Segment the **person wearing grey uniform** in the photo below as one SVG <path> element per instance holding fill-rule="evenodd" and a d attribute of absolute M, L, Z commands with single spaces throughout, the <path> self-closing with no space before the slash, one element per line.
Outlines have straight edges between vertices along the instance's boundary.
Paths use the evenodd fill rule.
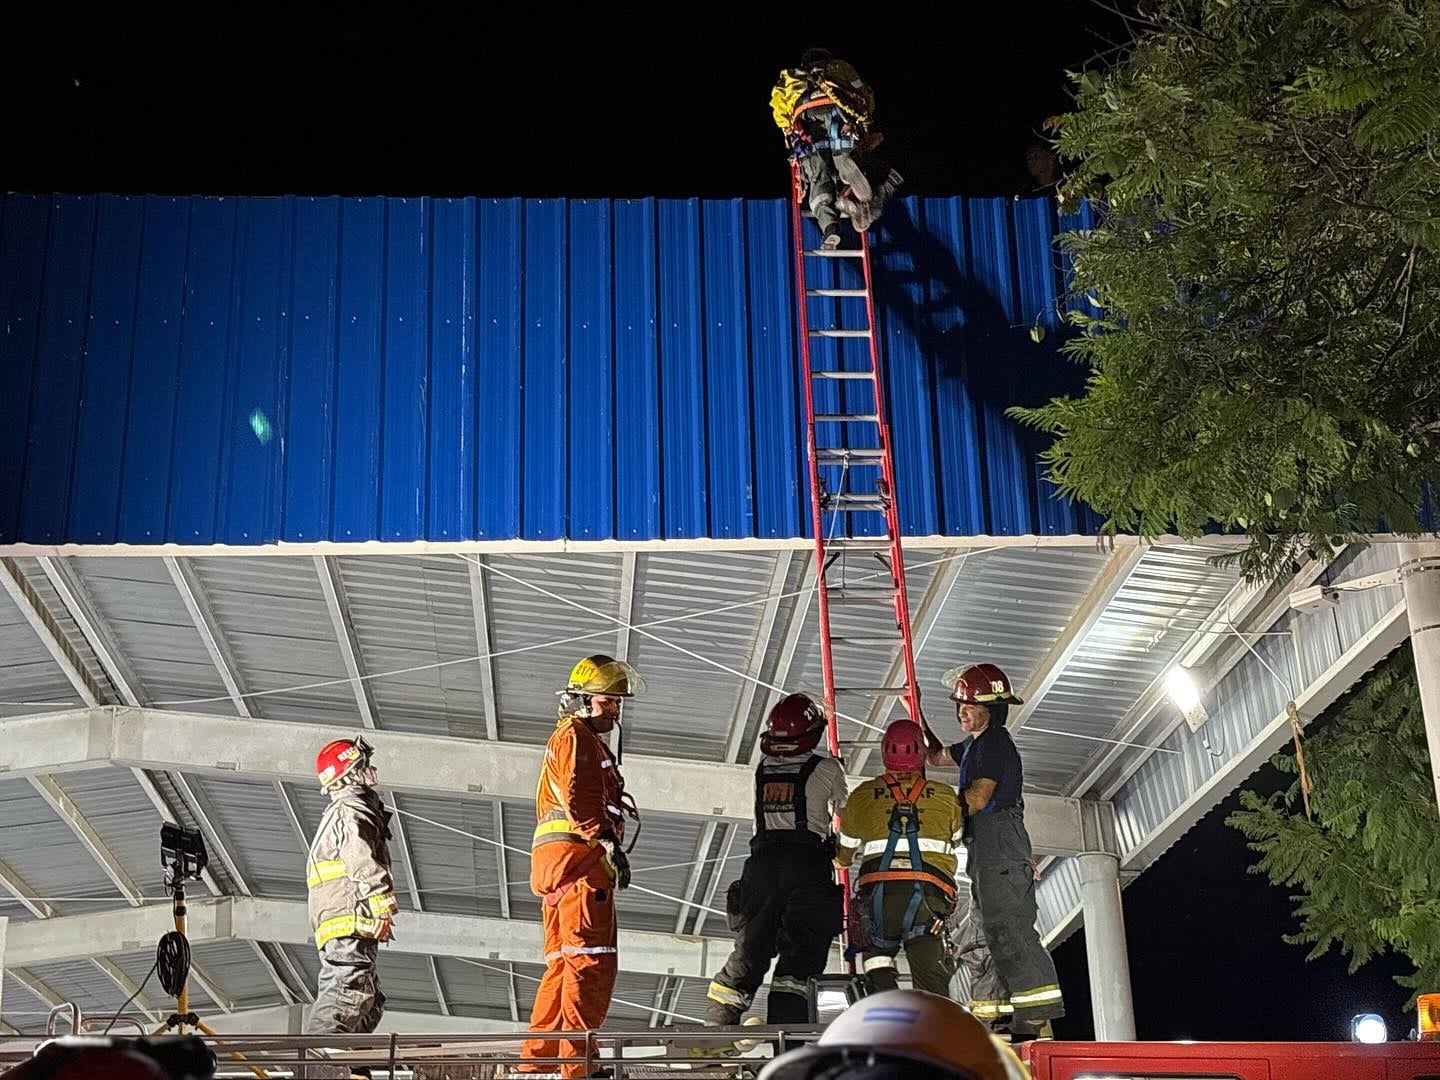
<path fill-rule="evenodd" d="M 307 860 L 308 908 L 321 963 L 316 995 L 304 1031 L 313 1034 L 373 1032 L 382 1017 L 385 1002 L 377 972 L 378 946 L 392 937 L 392 922 L 398 908 L 388 848 L 390 814 L 374 788 L 379 776 L 371 762 L 372 748 L 359 737 L 327 744 L 316 758 L 317 777 L 331 799 L 312 841 Z M 369 1077 L 368 1070 L 336 1066 L 311 1066 L 305 1075 L 311 1078 Z"/>
<path fill-rule="evenodd" d="M 767 1022 L 774 1024 L 803 1023 L 809 1020 L 808 979 L 824 971 L 832 943 L 843 927 L 843 898 L 833 876 L 834 816 L 847 797 L 846 777 L 837 759 L 814 751 L 825 728 L 824 710 L 804 694 L 791 694 L 773 707 L 761 738 L 762 759 L 756 770 L 755 831 L 741 875 L 729 888 L 726 900 L 727 922 L 736 936 L 733 951 L 710 985 L 705 1022 L 712 1025 L 735 1025 L 749 1007 L 771 963 L 778 956 L 768 999 Z"/>
<path fill-rule="evenodd" d="M 961 941 L 961 961 L 971 980 L 971 1013 L 1020 1039 L 1051 1037 L 1051 1020 L 1064 1016 L 1063 998 L 1053 961 L 1039 938 L 1033 856 L 1024 822 L 1023 773 L 1020 756 L 1005 725 L 1010 704 L 1022 704 L 1004 672 L 995 665 L 984 663 L 951 669 L 944 677 L 968 741 L 946 748 L 936 742 L 930 746 L 930 760 L 936 764 L 953 762 L 959 769 L 959 793 L 966 818 L 964 830 L 972 898 L 969 919 Z"/>

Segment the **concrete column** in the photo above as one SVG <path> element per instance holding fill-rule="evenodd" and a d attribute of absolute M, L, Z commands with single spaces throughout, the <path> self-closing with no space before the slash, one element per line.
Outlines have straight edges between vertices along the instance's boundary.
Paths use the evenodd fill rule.
<path fill-rule="evenodd" d="M 0 916 L 0 1007 L 3 1007 L 3 978 L 5 971 L 5 946 L 8 924 L 8 917 Z"/>
<path fill-rule="evenodd" d="M 1440 543 L 1406 543 L 1400 545 L 1401 571 L 1415 665 L 1426 728 L 1432 779 L 1440 802 Z"/>
<path fill-rule="evenodd" d="M 1087 853 L 1077 856 L 1096 1039 L 1100 1041 L 1133 1041 L 1136 1037 L 1133 1003 L 1119 881 L 1119 861 L 1116 856 L 1103 853 Z"/>

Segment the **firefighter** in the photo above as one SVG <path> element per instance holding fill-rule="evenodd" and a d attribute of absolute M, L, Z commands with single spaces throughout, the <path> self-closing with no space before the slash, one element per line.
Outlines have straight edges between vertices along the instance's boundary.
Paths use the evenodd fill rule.
<path fill-rule="evenodd" d="M 778 1056 L 760 1072 L 758 1080 L 1028 1080 L 1029 1073 L 1011 1048 L 990 1034 L 981 1023 L 956 1002 L 923 991 L 894 989 L 861 998 L 830 1024 L 817 1042 Z"/>
<path fill-rule="evenodd" d="M 873 92 L 851 65 L 822 49 L 810 49 L 802 56 L 798 67 L 782 70 L 771 93 L 772 117 L 785 136 L 790 156 L 799 166 L 808 204 L 823 233 L 823 246 L 828 249 L 838 248 L 841 238 L 836 198 L 843 192 L 861 204 L 869 203 L 875 192 L 855 156 L 867 143 L 875 105 Z"/>
<path fill-rule="evenodd" d="M 881 741 L 885 774 L 860 784 L 850 795 L 842 812 L 837 863 L 845 869 L 858 852 L 861 864 L 854 903 L 858 913 L 864 970 L 877 990 L 897 987 L 895 956 L 904 947 L 915 987 L 946 996 L 953 970 L 944 939 L 944 920 L 955 904 L 956 845 L 961 841 L 962 819 L 956 795 L 946 784 L 925 778 L 926 744 L 920 727 L 910 719 L 900 719 L 888 726 Z"/>
<path fill-rule="evenodd" d="M 768 999 L 767 1021 L 772 1024 L 806 1023 L 809 1019 L 808 978 L 824 971 L 832 943 L 843 927 L 843 897 L 833 875 L 834 816 L 847 797 L 846 777 L 838 760 L 817 748 L 827 724 L 823 708 L 803 693 L 785 697 L 771 709 L 760 742 L 763 756 L 755 772 L 755 829 L 740 877 L 728 888 L 726 900 L 727 921 L 736 938 L 732 953 L 709 987 L 705 1021 L 713 1025 L 737 1025 L 778 953 Z"/>
<path fill-rule="evenodd" d="M 397 906 L 388 847 L 390 814 L 375 789 L 378 779 L 371 745 L 358 736 L 326 744 L 315 758 L 319 784 L 331 796 L 309 849 L 307 866 L 308 908 L 321 966 L 316 997 L 305 1028 L 307 1033 L 373 1033 L 382 1015 L 386 998 L 379 986 L 377 962 L 379 944 L 390 940 Z M 320 1070 L 326 1075 L 369 1076 L 366 1070 Z M 308 1075 L 320 1076 L 314 1067 Z"/>
<path fill-rule="evenodd" d="M 541 898 L 546 970 L 537 992 L 529 1024 L 532 1032 L 579 1031 L 598 1028 L 606 1019 L 617 971 L 615 891 L 629 886 L 628 848 L 621 846 L 628 818 L 639 821 L 633 800 L 626 794 L 617 761 L 601 737 L 620 726 L 623 700 L 644 692 L 645 681 L 629 664 L 598 653 L 577 662 L 559 696 L 558 723 L 547 743 L 536 795 L 537 824 L 532 845 L 530 889 Z M 523 1044 L 521 1057 L 584 1057 L 583 1041 L 531 1039 Z M 583 1064 L 561 1066 L 561 1077 L 586 1076 Z M 521 1071 L 554 1072 L 554 1065 L 521 1065 Z"/>
<path fill-rule="evenodd" d="M 1034 865 L 1030 840 L 1024 824 L 1023 771 L 1020 756 L 1006 727 L 1009 706 L 1023 704 L 1003 671 L 991 663 L 954 667 L 943 675 L 967 741 L 944 748 L 932 734 L 928 739 L 928 759 L 933 765 L 956 764 L 960 773 L 958 784 L 966 820 L 967 873 L 971 881 L 971 916 L 962 950 L 962 960 L 971 979 L 971 1013 L 1020 1039 L 1051 1037 L 1051 1021 L 1064 1015 L 1063 999 L 1054 965 L 1036 930 L 1037 912 Z"/>

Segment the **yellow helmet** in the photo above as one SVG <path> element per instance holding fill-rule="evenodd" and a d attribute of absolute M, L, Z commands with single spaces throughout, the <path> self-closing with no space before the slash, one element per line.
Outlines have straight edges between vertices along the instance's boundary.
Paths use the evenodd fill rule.
<path fill-rule="evenodd" d="M 1010 1047 L 993 1036 L 983 1023 L 954 1001 L 919 990 L 899 989 L 862 997 L 829 1025 L 817 1043 L 778 1056 L 759 1073 L 759 1080 L 801 1080 L 816 1074 L 817 1067 L 826 1067 L 825 1076 L 841 1080 L 850 1074 L 843 1068 L 853 1062 L 857 1075 L 873 1064 L 888 1064 L 926 1076 L 954 1080 L 1028 1080 L 1028 1072 Z"/>
<path fill-rule="evenodd" d="M 629 664 L 603 654 L 595 654 L 581 659 L 572 669 L 566 687 L 557 693 L 564 695 L 603 695 L 627 698 L 643 693 L 646 685 L 643 677 Z"/>

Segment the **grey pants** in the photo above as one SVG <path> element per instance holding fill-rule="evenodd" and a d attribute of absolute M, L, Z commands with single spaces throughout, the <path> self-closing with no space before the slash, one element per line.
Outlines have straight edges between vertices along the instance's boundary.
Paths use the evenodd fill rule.
<path fill-rule="evenodd" d="M 972 884 L 971 917 L 962 947 L 962 961 L 971 980 L 972 1012 L 988 1020 L 1012 1013 L 1016 1028 L 1065 1015 L 1065 1011 L 1053 961 L 1041 942 L 1035 925 L 1038 917 L 1029 839 L 1019 810 L 1005 810 L 973 817 L 968 847 L 968 871 Z"/>
<path fill-rule="evenodd" d="M 378 942 L 354 937 L 340 937 L 327 942 L 320 950 L 320 970 L 315 1001 L 305 1025 L 305 1034 L 348 1034 L 373 1032 L 382 1017 L 386 998 L 380 988 L 377 971 Z M 304 1075 L 311 1080 L 328 1080 L 366 1074 L 354 1072 L 347 1066 L 307 1066 Z"/>
<path fill-rule="evenodd" d="M 851 153 L 846 150 L 821 150 L 801 159 L 800 164 L 808 205 L 823 233 L 838 225 L 842 218 L 836 204 L 839 177 L 849 172 L 859 173 L 859 167 L 851 165 Z M 805 114 L 804 125 L 814 139 L 825 139 L 839 123 L 838 113 L 832 108 L 819 108 Z"/>

